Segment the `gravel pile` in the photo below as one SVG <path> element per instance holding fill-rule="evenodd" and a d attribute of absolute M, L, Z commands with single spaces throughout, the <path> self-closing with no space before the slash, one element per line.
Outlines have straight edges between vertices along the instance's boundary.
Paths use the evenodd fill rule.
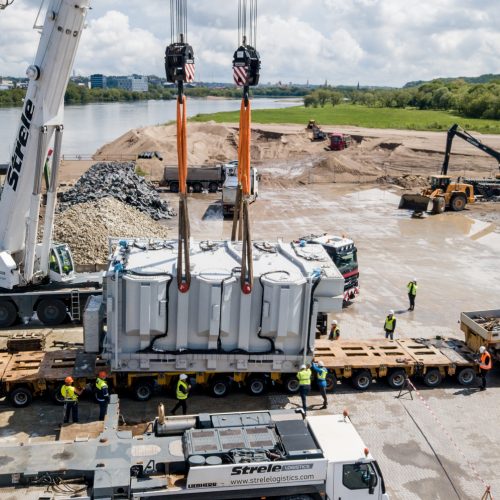
<path fill-rule="evenodd" d="M 142 212 L 146 213 L 155 220 L 172 218 L 176 213 L 165 201 L 161 200 L 154 188 L 146 180 L 135 173 L 135 164 L 131 162 L 126 163 L 114 162 L 101 162 L 93 165 L 77 182 L 73 187 L 61 194 L 58 211 L 62 212 L 74 205 L 98 200 L 107 197 L 112 197 L 119 201 L 136 208 Z"/>
<path fill-rule="evenodd" d="M 425 176 L 417 175 L 406 174 L 401 176 L 392 176 L 388 175 L 377 178 L 377 182 L 381 184 L 392 184 L 397 185 L 406 189 L 409 189 L 417 187 L 428 187 L 430 183 L 429 178 Z"/>
<path fill-rule="evenodd" d="M 106 264 L 108 257 L 108 237 L 152 237 L 165 239 L 167 235 L 167 229 L 136 209 L 131 207 L 112 198 L 108 197 L 95 201 L 78 204 L 57 215 L 55 221 L 53 240 L 69 244 L 76 264 Z"/>

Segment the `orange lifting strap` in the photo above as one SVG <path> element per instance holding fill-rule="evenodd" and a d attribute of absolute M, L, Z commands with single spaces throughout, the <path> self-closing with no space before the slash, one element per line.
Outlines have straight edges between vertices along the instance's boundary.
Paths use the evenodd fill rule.
<path fill-rule="evenodd" d="M 251 105 L 247 95 L 245 95 L 242 100 L 240 111 L 240 132 L 238 150 L 238 188 L 236 196 L 232 232 L 232 240 L 242 240 L 242 261 L 240 282 L 242 292 L 246 294 L 251 293 L 253 284 L 253 266 L 252 247 L 248 203 L 248 199 L 251 189 L 250 160 L 251 126 Z"/>
<path fill-rule="evenodd" d="M 189 247 L 190 232 L 187 199 L 187 173 L 188 169 L 187 154 L 187 123 L 186 100 L 185 95 L 179 95 L 177 102 L 177 144 L 179 188 L 180 193 L 179 204 L 178 252 L 177 261 L 177 283 L 179 291 L 182 293 L 188 292 L 191 282 L 190 268 Z"/>

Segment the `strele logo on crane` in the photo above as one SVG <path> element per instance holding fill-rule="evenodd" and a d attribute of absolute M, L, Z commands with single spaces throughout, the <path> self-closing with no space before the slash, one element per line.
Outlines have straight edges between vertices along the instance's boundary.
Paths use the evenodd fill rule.
<path fill-rule="evenodd" d="M 21 125 L 16 142 L 15 150 L 7 173 L 7 181 L 14 191 L 16 191 L 23 163 L 25 152 L 25 148 L 29 138 L 31 123 L 34 113 L 35 107 L 31 99 L 28 99 L 25 104 L 21 118 Z"/>

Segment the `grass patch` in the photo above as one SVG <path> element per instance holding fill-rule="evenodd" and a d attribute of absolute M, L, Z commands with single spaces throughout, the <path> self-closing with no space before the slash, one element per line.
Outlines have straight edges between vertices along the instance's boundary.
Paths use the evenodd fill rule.
<path fill-rule="evenodd" d="M 371 128 L 381 128 L 432 131 L 443 131 L 448 129 L 452 124 L 457 123 L 466 130 L 484 133 L 500 134 L 500 120 L 494 120 L 465 118 L 446 111 L 432 111 L 412 109 L 386 108 L 371 108 L 363 106 L 350 104 L 343 104 L 333 107 L 329 104 L 323 108 L 307 108 L 300 106 L 281 109 L 257 110 L 252 111 L 252 122 L 266 124 L 293 123 L 306 125 L 309 119 L 314 119 L 321 125 L 347 125 Z M 204 122 L 213 120 L 219 123 L 237 123 L 239 119 L 239 111 L 200 115 L 192 117 L 193 121 Z"/>

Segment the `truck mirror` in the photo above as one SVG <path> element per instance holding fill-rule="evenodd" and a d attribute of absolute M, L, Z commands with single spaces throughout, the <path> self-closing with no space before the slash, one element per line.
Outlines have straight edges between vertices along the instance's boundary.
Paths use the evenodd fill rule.
<path fill-rule="evenodd" d="M 375 486 L 377 482 L 377 480 L 376 476 L 374 472 L 370 472 L 369 481 L 369 494 L 372 495 L 374 494 L 375 490 Z"/>

